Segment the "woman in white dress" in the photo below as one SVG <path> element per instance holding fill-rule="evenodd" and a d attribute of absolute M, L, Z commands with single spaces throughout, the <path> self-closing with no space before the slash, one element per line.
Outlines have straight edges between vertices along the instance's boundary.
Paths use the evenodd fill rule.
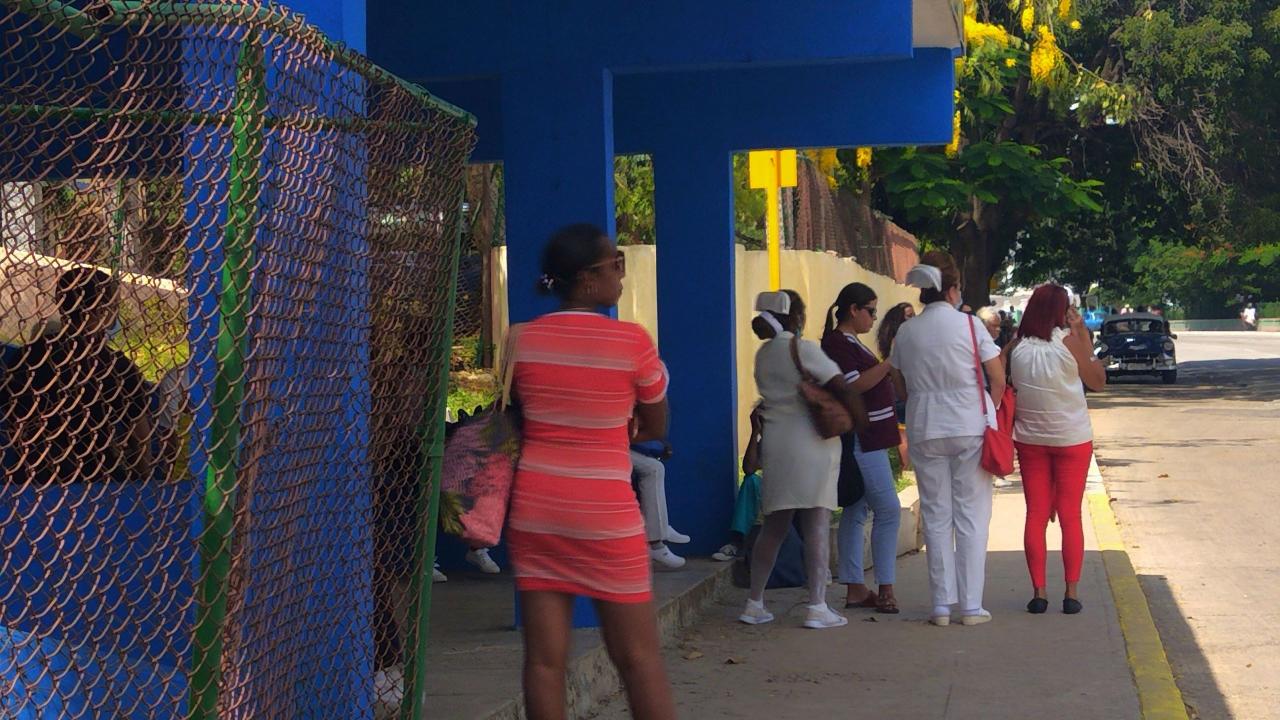
<path fill-rule="evenodd" d="M 828 575 L 831 513 L 837 506 L 837 484 L 841 447 L 839 438 L 825 439 L 818 434 L 799 389 L 802 378 L 793 355 L 793 342 L 801 365 L 812 379 L 825 387 L 846 405 L 860 430 L 869 424 L 861 399 L 846 382 L 837 364 L 825 355 L 818 344 L 797 337 L 805 324 L 805 306 L 799 295 L 793 291 L 761 294 L 756 307 L 763 312 L 752 324 L 757 335 L 767 341 L 756 354 L 755 378 L 763 400 L 763 420 L 761 506 L 766 519 L 752 552 L 750 596 L 739 620 L 750 625 L 770 622 L 774 617 L 764 606 L 764 590 L 783 542 L 794 518 L 799 517 L 805 548 L 806 571 L 810 596 L 805 627 L 817 629 L 844 626 L 848 620 L 828 607 L 825 600 Z"/>

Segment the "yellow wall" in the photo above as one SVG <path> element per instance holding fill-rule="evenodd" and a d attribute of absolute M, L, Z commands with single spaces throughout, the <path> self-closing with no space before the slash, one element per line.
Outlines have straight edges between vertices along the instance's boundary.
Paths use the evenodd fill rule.
<path fill-rule="evenodd" d="M 844 285 L 854 282 L 867 283 L 877 294 L 882 314 L 899 302 L 917 302 L 919 291 L 897 283 L 893 279 L 867 270 L 852 260 L 821 252 L 787 250 L 782 253 L 783 287 L 797 291 L 807 301 L 808 321 L 804 336 L 816 340 L 821 336 L 825 313 Z M 768 288 L 768 259 L 765 251 L 748 251 L 739 244 L 736 254 L 735 326 L 737 331 L 736 359 L 738 371 L 739 444 L 744 447 L 749 430 L 747 414 L 758 397 L 753 374 L 754 355 L 761 344 L 750 328 L 756 294 Z M 618 310 L 618 318 L 642 324 L 657 338 L 656 248 L 652 246 L 632 246 L 624 248 L 627 258 L 627 276 Z M 503 337 L 507 323 L 505 248 L 496 248 L 493 262 L 495 297 L 495 337 Z M 709 322 L 717 321 L 724 308 L 700 307 L 691 301 L 690 310 L 705 313 Z M 871 337 L 867 344 L 875 347 Z"/>

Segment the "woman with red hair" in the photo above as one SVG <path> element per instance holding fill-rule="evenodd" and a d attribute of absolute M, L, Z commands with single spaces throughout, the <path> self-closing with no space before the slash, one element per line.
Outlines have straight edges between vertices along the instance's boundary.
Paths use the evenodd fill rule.
<path fill-rule="evenodd" d="M 1065 287 L 1048 283 L 1036 289 L 1027 305 L 1015 342 L 1008 351 L 1010 380 L 1018 396 L 1013 433 L 1022 475 L 1027 512 L 1023 543 L 1035 594 L 1027 610 L 1039 615 L 1048 609 L 1046 586 L 1046 528 L 1055 511 L 1061 527 L 1066 588 L 1062 612 L 1075 615 L 1083 609 L 1076 592 L 1082 569 L 1084 546 L 1081 507 L 1092 450 L 1092 431 L 1083 387 L 1099 392 L 1106 384 L 1105 369 L 1094 355 L 1088 332 Z"/>

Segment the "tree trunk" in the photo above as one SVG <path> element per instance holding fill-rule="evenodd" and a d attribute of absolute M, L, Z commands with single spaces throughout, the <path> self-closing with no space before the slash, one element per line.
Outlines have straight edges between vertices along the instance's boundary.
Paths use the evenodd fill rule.
<path fill-rule="evenodd" d="M 990 241 L 989 232 L 984 230 L 976 221 L 969 219 L 963 223 L 951 245 L 951 251 L 959 267 L 961 277 L 963 300 L 975 310 L 990 304 L 990 262 L 989 255 Z"/>

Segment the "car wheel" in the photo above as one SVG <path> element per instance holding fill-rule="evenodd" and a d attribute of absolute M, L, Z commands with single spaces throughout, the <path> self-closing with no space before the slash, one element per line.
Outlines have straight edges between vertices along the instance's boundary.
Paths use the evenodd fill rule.
<path fill-rule="evenodd" d="M 1161 372 L 1163 384 L 1175 384 L 1177 380 L 1177 370 L 1169 370 Z"/>

